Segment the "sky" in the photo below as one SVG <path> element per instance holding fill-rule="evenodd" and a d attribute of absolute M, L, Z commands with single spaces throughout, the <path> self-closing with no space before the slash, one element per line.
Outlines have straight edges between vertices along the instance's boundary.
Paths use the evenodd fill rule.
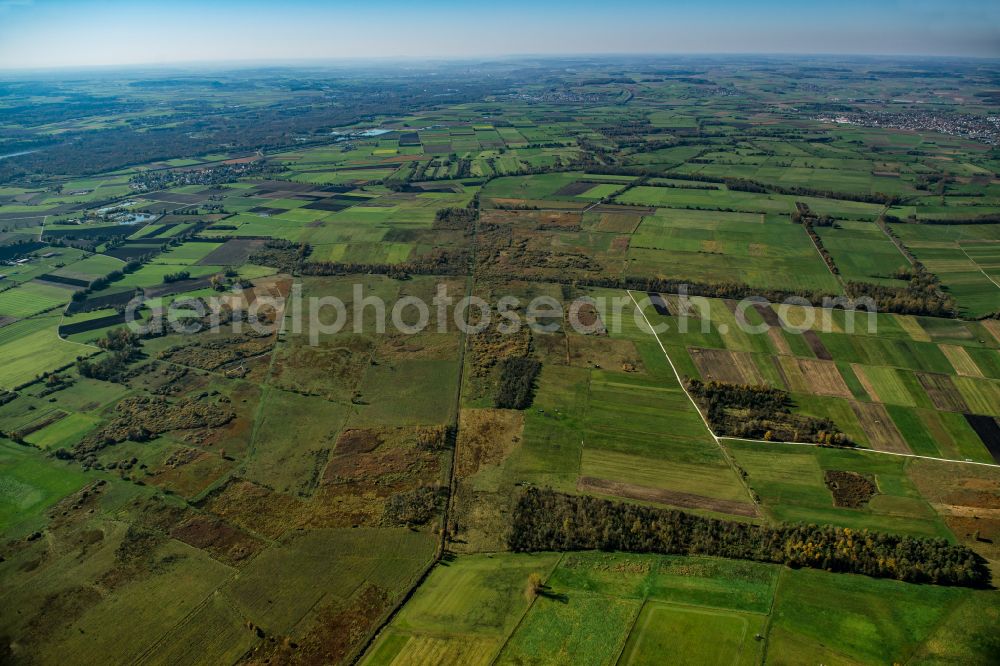
<path fill-rule="evenodd" d="M 829 0 L 825 2 L 774 0 L 605 0 L 506 0 L 486 3 L 473 0 L 345 0 L 218 0 L 0 0 L 0 69 L 20 69 L 227 61 L 274 61 L 347 58 L 451 58 L 554 54 L 729 53 L 865 54 L 1000 57 L 1000 1 L 958 0 Z"/>

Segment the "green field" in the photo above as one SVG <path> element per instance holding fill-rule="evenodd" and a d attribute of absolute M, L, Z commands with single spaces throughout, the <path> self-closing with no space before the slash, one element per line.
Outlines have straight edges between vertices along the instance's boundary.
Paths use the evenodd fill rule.
<path fill-rule="evenodd" d="M 0 293 L 0 314 L 11 317 L 24 318 L 68 304 L 72 296 L 73 289 L 49 283 L 31 281 L 17 286 Z"/>
<path fill-rule="evenodd" d="M 6 532 L 13 526 L 38 518 L 43 511 L 66 495 L 76 490 L 86 483 L 86 478 L 78 471 L 71 468 L 52 466 L 41 454 L 3 439 L 0 443 L 0 470 L 2 474 L 0 481 L 0 528 Z"/>
<path fill-rule="evenodd" d="M 948 538 L 949 532 L 931 506 L 920 495 L 907 476 L 905 459 L 844 451 L 804 449 L 787 445 L 765 445 L 732 441 L 726 444 L 736 461 L 748 474 L 747 481 L 760 497 L 764 507 L 777 521 L 836 524 L 858 529 L 865 528 Z M 874 476 L 879 492 L 864 509 L 835 508 L 831 492 L 824 485 L 823 472 L 827 470 L 851 471 Z"/>
<path fill-rule="evenodd" d="M 638 665 L 647 664 L 1000 664 L 999 596 L 1000 502 L 1000 211 L 996 62 L 988 58 L 579 55 L 454 61 L 232 65 L 14 74 L 0 88 L 0 287 L 0 663 L 22 664 Z M 118 317 L 127 299 L 140 298 L 142 322 L 155 323 L 171 305 L 187 303 L 189 330 L 124 334 Z M 538 30 L 534 13 L 513 11 L 498 18 L 514 41 Z M 348 37 L 376 43 L 395 34 L 394 17 Z M 823 300 L 848 294 L 874 300 L 872 314 Z M 219 39 L 242 37 L 243 18 L 216 26 Z M 886 50 L 905 26 L 875 22 Z M 262 310 L 268 331 L 247 326 L 246 310 Z M 577 37 L 582 13 L 575 7 L 563 23 Z M 36 9 L 13 2 L 11 26 Z M 196 317 L 194 300 L 220 310 Z"/>
<path fill-rule="evenodd" d="M 3 356 L 4 364 L 0 371 L 0 386 L 11 388 L 33 379 L 40 374 L 63 366 L 72 362 L 80 355 L 87 356 L 95 351 L 94 347 L 63 341 L 57 334 L 60 316 L 46 316 L 16 322 L 0 329 L 0 352 Z"/>
<path fill-rule="evenodd" d="M 907 265 L 906 259 L 876 225 L 867 222 L 841 221 L 834 227 L 817 228 L 817 232 L 822 239 L 823 244 L 831 253 L 844 279 L 889 284 L 899 286 L 900 282 L 889 277 L 896 269 Z"/>
<path fill-rule="evenodd" d="M 831 293 L 840 291 L 837 283 L 819 257 L 801 226 L 791 224 L 787 217 L 711 211 L 660 209 L 652 216 L 646 216 L 631 240 L 628 258 L 628 270 L 636 274 L 667 275 L 681 277 L 698 282 L 715 282 L 734 279 L 759 287 L 780 287 L 789 285 Z"/>
<path fill-rule="evenodd" d="M 121 260 L 105 255 L 95 254 L 79 261 L 71 263 L 65 267 L 55 271 L 55 275 L 90 281 L 105 276 L 114 271 L 121 270 L 124 264 Z"/>
<path fill-rule="evenodd" d="M 655 603 L 644 606 L 618 664 L 662 664 L 664 659 L 683 664 L 757 663 L 759 644 L 755 644 L 754 634 L 764 627 L 762 618 L 725 612 L 679 608 Z"/>
<path fill-rule="evenodd" d="M 367 654 L 363 664 L 400 664 L 432 659 L 437 663 L 560 663 L 631 664 L 686 663 L 696 664 L 739 663 L 786 663 L 821 661 L 828 663 L 880 663 L 918 656 L 918 662 L 933 655 L 969 658 L 980 664 L 996 646 L 988 628 L 999 609 L 989 601 L 982 618 L 972 619 L 969 612 L 975 604 L 985 602 L 990 593 L 923 586 L 709 558 L 582 553 L 574 554 L 500 555 L 463 556 L 436 568 Z M 545 580 L 541 595 L 525 595 L 531 573 Z M 950 645 L 941 641 L 946 630 L 962 637 Z"/>
<path fill-rule="evenodd" d="M 154 259 L 154 263 L 159 264 L 190 266 L 196 264 L 209 254 L 214 250 L 221 246 L 221 243 L 198 242 L 196 243 L 186 243 L 177 247 L 172 247 L 166 252 L 159 255 Z"/>

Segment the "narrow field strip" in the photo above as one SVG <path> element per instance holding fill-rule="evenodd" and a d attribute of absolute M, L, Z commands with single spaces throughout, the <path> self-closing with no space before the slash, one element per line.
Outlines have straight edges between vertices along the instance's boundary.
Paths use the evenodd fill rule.
<path fill-rule="evenodd" d="M 669 354 L 639 304 L 630 290 L 626 290 L 659 346 L 672 370 L 678 383 L 699 415 L 711 435 L 725 455 L 727 460 L 730 460 L 728 453 L 722 445 L 722 440 L 727 440 L 752 442 L 770 445 L 777 443 L 801 446 L 818 447 L 817 443 L 788 441 L 778 442 L 770 442 L 762 440 L 723 436 L 719 436 L 714 432 L 706 418 L 693 398 L 688 391 Z M 916 454 L 887 451 L 858 447 L 854 447 L 849 450 L 864 452 L 944 462 L 1000 468 L 1000 464 L 982 462 L 970 460 L 961 460 L 920 455 Z"/>

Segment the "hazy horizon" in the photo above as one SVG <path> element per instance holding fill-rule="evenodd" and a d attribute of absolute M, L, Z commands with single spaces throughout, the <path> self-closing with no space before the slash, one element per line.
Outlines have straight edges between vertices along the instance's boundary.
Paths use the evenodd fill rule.
<path fill-rule="evenodd" d="M 50 0 L 0 0 L 0 70 L 133 66 L 154 66 L 360 60 L 455 60 L 479 58 L 632 55 L 772 55 L 1000 57 L 1000 4 L 967 0 L 949 3 L 918 0 L 900 0 L 875 6 L 852 0 L 836 5 L 768 0 L 750 6 L 729 0 L 711 3 L 633 1 L 614 6 L 587 1 L 535 3 L 513 0 L 496 9 L 447 0 L 435 0 L 418 7 L 396 0 L 326 3 L 309 0 L 291 0 L 278 6 L 260 1 L 200 3 L 184 0 L 172 4 Z"/>

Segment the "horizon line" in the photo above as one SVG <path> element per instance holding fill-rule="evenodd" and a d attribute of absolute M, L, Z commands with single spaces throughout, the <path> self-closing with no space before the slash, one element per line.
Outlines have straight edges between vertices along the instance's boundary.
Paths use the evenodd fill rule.
<path fill-rule="evenodd" d="M 235 68 L 248 68 L 256 66 L 285 67 L 307 65 L 361 63 L 437 63 L 490 62 L 528 60 L 555 60 L 573 58 L 595 58 L 599 59 L 672 57 L 705 58 L 732 57 L 846 59 L 890 59 L 959 60 L 970 60 L 988 62 L 1000 62 L 1000 54 L 993 56 L 962 54 L 874 53 L 853 52 L 849 53 L 824 52 L 818 53 L 751 51 L 741 52 L 681 51 L 665 52 L 601 52 L 523 53 L 470 55 L 402 55 L 380 56 L 330 56 L 291 58 L 242 58 L 232 59 L 151 61 L 77 65 L 67 64 L 26 67 L 8 67 L 0 63 L 0 73 L 21 73 L 100 70 L 105 71 L 144 68 L 169 68 L 223 66 Z"/>

